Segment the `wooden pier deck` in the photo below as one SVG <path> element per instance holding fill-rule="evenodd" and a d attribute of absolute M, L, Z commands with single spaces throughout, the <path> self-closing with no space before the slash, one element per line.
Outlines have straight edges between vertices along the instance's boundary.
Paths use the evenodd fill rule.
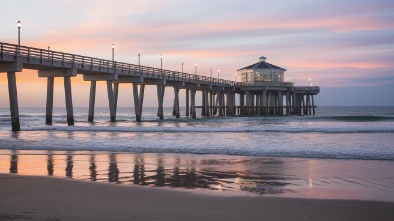
<path fill-rule="evenodd" d="M 19 112 L 15 72 L 20 72 L 24 69 L 38 70 L 38 76 L 47 78 L 46 124 L 52 124 L 54 77 L 64 78 L 64 85 L 68 125 L 74 125 L 73 108 L 70 78 L 82 73 L 84 81 L 90 81 L 90 91 L 88 121 L 92 122 L 94 118 L 94 111 L 97 81 L 106 81 L 111 121 L 115 122 L 119 87 L 120 83 L 132 83 L 136 120 L 141 122 L 142 109 L 144 97 L 145 85 L 157 85 L 158 117 L 163 120 L 163 99 L 166 87 L 172 87 L 175 95 L 173 107 L 173 115 L 180 118 L 179 103 L 179 89 L 186 89 L 186 115 L 196 119 L 196 109 L 195 100 L 197 91 L 202 92 L 201 116 L 220 115 L 266 115 L 315 114 L 314 96 L 320 92 L 320 88 L 316 86 L 310 87 L 297 87 L 289 82 L 261 82 L 254 84 L 248 84 L 215 78 L 162 69 L 90 57 L 55 51 L 0 42 L 0 72 L 7 72 L 12 131 L 20 131 Z M 239 106 L 236 105 L 235 95 L 239 94 Z"/>

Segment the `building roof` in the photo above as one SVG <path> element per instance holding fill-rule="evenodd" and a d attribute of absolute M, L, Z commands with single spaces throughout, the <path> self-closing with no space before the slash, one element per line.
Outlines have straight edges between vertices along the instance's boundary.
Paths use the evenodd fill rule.
<path fill-rule="evenodd" d="M 265 62 L 265 59 L 261 59 L 260 57 L 260 61 L 256 63 L 245 67 L 238 70 L 238 71 L 246 69 L 278 69 L 282 70 L 287 71 L 286 69 L 279 67 L 275 65 L 271 64 L 267 62 Z"/>

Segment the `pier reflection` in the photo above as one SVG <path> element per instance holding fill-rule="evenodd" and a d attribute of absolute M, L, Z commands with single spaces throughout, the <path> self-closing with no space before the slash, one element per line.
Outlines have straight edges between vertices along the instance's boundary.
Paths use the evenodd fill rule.
<path fill-rule="evenodd" d="M 95 156 L 94 154 L 90 156 L 90 166 L 89 164 L 90 179 L 91 181 L 95 181 L 97 180 L 97 176 L 96 163 Z"/>
<path fill-rule="evenodd" d="M 145 170 L 144 159 L 142 158 L 136 158 L 134 164 L 133 179 L 134 177 L 133 183 L 135 184 L 146 185 L 145 180 Z"/>
<path fill-rule="evenodd" d="M 158 186 L 165 186 L 166 181 L 165 180 L 165 170 L 163 164 L 163 160 L 164 159 L 160 158 L 158 160 L 158 166 L 156 172 L 157 173 L 156 176 L 156 180 L 155 185 Z"/>
<path fill-rule="evenodd" d="M 109 159 L 108 176 L 108 181 L 111 182 L 119 182 L 119 170 L 117 164 L 116 154 L 112 153 L 109 155 Z"/>
<path fill-rule="evenodd" d="M 10 157 L 10 170 L 9 168 L 10 173 L 18 173 L 18 155 L 16 151 L 13 151 Z"/>
<path fill-rule="evenodd" d="M 49 176 L 52 176 L 54 172 L 54 169 L 53 156 L 51 151 L 48 151 L 47 160 L 47 172 Z"/>
<path fill-rule="evenodd" d="M 70 151 L 67 155 L 66 164 L 66 170 L 65 168 L 66 173 L 66 177 L 69 178 L 73 178 L 73 156 L 71 152 Z"/>
<path fill-rule="evenodd" d="M 186 158 L 181 155 L 116 153 L 90 152 L 60 152 L 52 151 L 42 152 L 39 154 L 33 152 L 35 161 L 29 160 L 21 161 L 30 157 L 18 157 L 21 155 L 30 155 L 32 151 L 28 153 L 23 153 L 16 151 L 11 151 L 9 157 L 10 161 L 9 168 L 9 173 L 16 173 L 34 175 L 34 170 L 41 171 L 40 166 L 46 171 L 48 176 L 53 176 L 92 181 L 99 182 L 114 182 L 118 184 L 129 185 L 138 185 L 194 189 L 229 190 L 238 190 L 252 192 L 262 194 L 268 194 L 281 193 L 288 190 L 285 188 L 292 183 L 283 173 L 286 164 L 279 159 L 262 159 L 256 158 L 241 160 L 234 156 L 229 157 L 225 159 L 206 159 L 206 157 L 197 155 L 189 155 Z M 65 168 L 65 173 L 61 174 L 61 170 L 55 168 Z M 22 164 L 24 169 L 18 169 Z M 47 162 L 41 166 L 42 162 Z M 38 172 L 37 175 L 43 175 Z"/>

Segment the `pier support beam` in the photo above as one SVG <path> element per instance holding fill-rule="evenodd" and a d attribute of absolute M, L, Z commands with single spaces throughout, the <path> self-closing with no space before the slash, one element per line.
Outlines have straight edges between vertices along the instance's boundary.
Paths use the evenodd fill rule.
<path fill-rule="evenodd" d="M 201 116 L 205 116 L 206 115 L 205 110 L 206 101 L 205 98 L 205 90 L 202 90 L 201 93 L 201 100 L 202 98 L 201 105 Z"/>
<path fill-rule="evenodd" d="M 15 72 L 7 72 L 8 85 L 9 93 L 10 110 L 11 114 L 11 122 L 12 130 L 13 132 L 20 131 L 19 112 L 18 104 L 17 93 L 16 79 Z"/>
<path fill-rule="evenodd" d="M 53 102 L 54 84 L 54 77 L 48 77 L 47 80 L 47 92 L 46 109 L 46 123 L 47 125 L 51 125 L 52 124 L 53 106 Z"/>
<path fill-rule="evenodd" d="M 195 88 L 191 88 L 191 114 L 193 119 L 197 118 L 196 117 L 195 102 L 196 89 Z"/>
<path fill-rule="evenodd" d="M 89 111 L 88 120 L 89 122 L 93 122 L 94 116 L 94 106 L 95 102 L 96 86 L 96 81 L 106 81 L 107 87 L 107 91 L 109 104 L 110 118 L 111 122 L 116 122 L 117 97 L 118 89 L 116 85 L 119 82 L 112 82 L 114 81 L 118 81 L 118 74 L 114 73 L 110 73 L 112 74 L 84 74 L 83 76 L 83 80 L 86 81 L 91 81 L 90 95 L 89 106 Z M 113 89 L 113 83 L 115 84 Z"/>
<path fill-rule="evenodd" d="M 240 106 L 239 115 L 244 115 L 244 105 L 245 105 L 244 103 L 245 97 L 243 93 L 241 93 L 239 94 Z"/>
<path fill-rule="evenodd" d="M 107 80 L 107 91 L 109 104 L 110 118 L 111 122 L 116 122 L 116 118 L 115 103 L 115 99 L 112 85 L 112 81 L 111 80 Z"/>
<path fill-rule="evenodd" d="M 213 103 L 214 105 L 213 100 L 213 91 L 210 91 L 209 94 L 209 113 L 212 117 L 213 115 Z"/>
<path fill-rule="evenodd" d="M 116 118 L 117 108 L 118 99 L 119 91 L 119 83 L 114 83 L 114 104 L 115 112 L 115 116 Z"/>
<path fill-rule="evenodd" d="M 268 114 L 267 113 L 267 105 L 268 107 L 267 100 L 268 102 L 267 95 L 267 90 L 263 90 L 262 97 L 263 114 L 264 115 Z"/>
<path fill-rule="evenodd" d="M 145 85 L 141 85 L 140 88 L 140 92 L 138 92 L 138 85 L 137 83 L 133 83 L 133 90 L 134 104 L 136 119 L 137 122 L 141 122 L 142 108 L 144 92 L 144 89 Z"/>
<path fill-rule="evenodd" d="M 189 116 L 189 94 L 190 90 L 188 87 L 186 90 L 186 116 Z"/>
<path fill-rule="evenodd" d="M 9 93 L 9 101 L 10 105 L 11 121 L 12 131 L 20 131 L 19 112 L 18 102 L 17 95 L 16 76 L 15 72 L 21 72 L 23 68 L 23 63 L 19 62 L 19 58 L 17 55 L 16 60 L 16 62 L 12 63 L 10 63 L 0 64 L 0 72 L 7 72 L 8 87 Z"/>
<path fill-rule="evenodd" d="M 73 126 L 74 124 L 73 108 L 72 99 L 71 82 L 71 80 L 69 76 L 65 77 L 64 78 L 64 84 L 65 96 L 66 104 L 67 120 L 68 126 Z"/>
<path fill-rule="evenodd" d="M 176 118 L 179 118 L 180 116 L 179 99 L 179 87 L 174 87 L 174 95 L 175 93 L 174 102 L 174 106 L 175 114 Z"/>
<path fill-rule="evenodd" d="M 91 81 L 90 89 L 89 106 L 88 118 L 88 122 L 93 122 L 94 118 L 94 108 L 95 104 L 96 90 L 96 81 Z"/>
<path fill-rule="evenodd" d="M 278 91 L 278 115 L 283 115 L 283 96 L 282 91 Z"/>
<path fill-rule="evenodd" d="M 217 94 L 217 98 L 219 109 L 218 107 L 219 114 L 217 115 L 222 116 L 223 116 L 223 93 L 222 91 L 218 91 Z"/>
<path fill-rule="evenodd" d="M 64 85 L 66 105 L 67 118 L 67 122 L 69 126 L 74 126 L 73 106 L 72 102 L 71 81 L 71 77 L 77 76 L 77 69 L 73 68 L 68 69 L 50 69 L 38 70 L 38 77 L 46 77 L 48 82 L 47 85 L 47 95 L 46 120 L 47 124 L 52 124 L 53 99 L 54 79 L 56 77 L 64 77 Z"/>
<path fill-rule="evenodd" d="M 161 85 L 157 85 L 157 89 L 158 105 L 158 115 L 161 121 L 162 120 L 164 119 L 163 114 L 163 102 L 165 87 Z"/>
<path fill-rule="evenodd" d="M 292 95 L 292 109 L 291 114 L 293 115 L 297 114 L 297 95 L 293 90 Z"/>
<path fill-rule="evenodd" d="M 314 101 L 314 97 L 315 96 L 311 95 L 312 102 L 312 106 L 313 110 L 312 108 L 313 112 L 313 115 L 315 115 L 315 108 Z"/>
<path fill-rule="evenodd" d="M 205 114 L 205 116 L 209 117 L 210 116 L 209 109 L 209 97 L 208 92 L 209 94 L 208 90 L 203 90 L 204 102 L 204 106 L 203 106 Z"/>

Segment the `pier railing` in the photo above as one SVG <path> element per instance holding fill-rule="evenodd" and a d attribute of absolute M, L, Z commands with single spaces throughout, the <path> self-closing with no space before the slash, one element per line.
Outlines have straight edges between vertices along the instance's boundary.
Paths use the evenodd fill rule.
<path fill-rule="evenodd" d="M 240 86 L 252 86 L 257 87 L 255 86 L 266 87 L 264 86 L 271 87 L 293 87 L 293 83 L 289 82 L 280 82 L 266 81 L 262 81 L 260 82 L 238 82 L 237 84 Z"/>
<path fill-rule="evenodd" d="M 25 59 L 28 63 L 32 60 L 37 61 L 43 65 L 52 65 L 59 64 L 63 65 L 70 64 L 74 67 L 79 67 L 85 69 L 83 70 L 89 69 L 107 70 L 110 74 L 119 70 L 122 74 L 126 73 L 131 74 L 134 76 L 141 76 L 145 75 L 149 77 L 159 78 L 163 78 L 192 83 L 210 84 L 214 86 L 221 86 L 232 87 L 239 86 L 239 84 L 233 81 L 203 76 L 181 72 L 168 70 L 157 68 L 114 61 L 79 55 L 43 49 L 12 44 L 0 42 L 0 59 L 3 59 L 5 55 L 9 55 L 14 56 L 14 60 L 15 62 L 18 56 Z"/>

